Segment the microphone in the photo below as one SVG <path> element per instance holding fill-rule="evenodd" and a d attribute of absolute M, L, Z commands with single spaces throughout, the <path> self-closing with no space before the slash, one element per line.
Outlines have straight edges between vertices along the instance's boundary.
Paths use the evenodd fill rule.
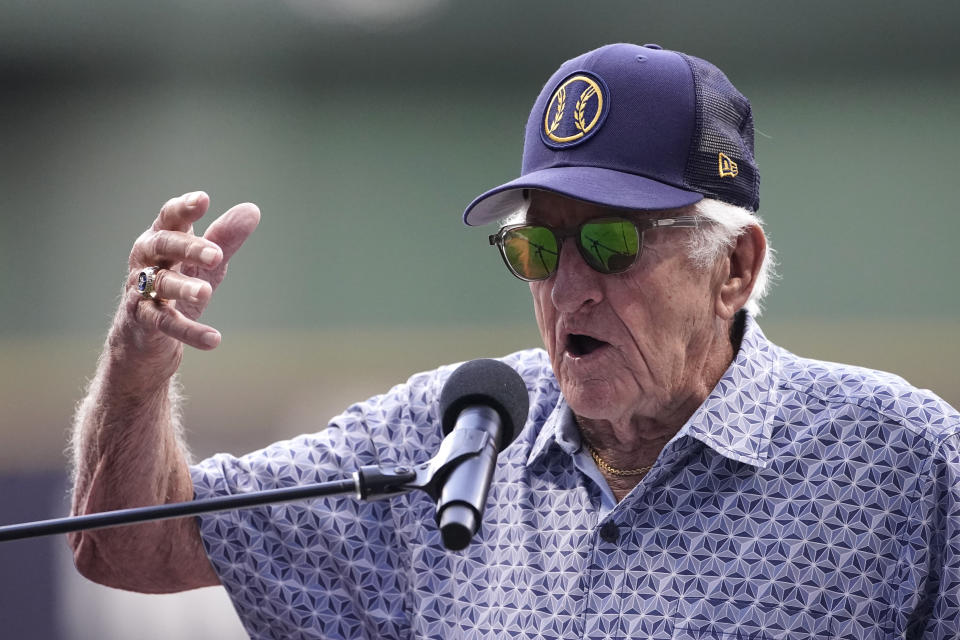
<path fill-rule="evenodd" d="M 529 406 L 529 400 L 525 383 L 516 371 L 504 363 L 490 359 L 479 359 L 467 362 L 456 369 L 448 379 L 442 390 L 439 403 L 444 434 L 448 435 L 455 430 L 473 430 L 487 433 L 489 437 L 486 445 L 479 454 L 466 459 L 453 469 L 444 480 L 437 504 L 436 516 L 444 546 L 452 550 L 461 550 L 467 546 L 479 527 L 496 463 L 497 453 L 510 443 L 526 422 Z"/>

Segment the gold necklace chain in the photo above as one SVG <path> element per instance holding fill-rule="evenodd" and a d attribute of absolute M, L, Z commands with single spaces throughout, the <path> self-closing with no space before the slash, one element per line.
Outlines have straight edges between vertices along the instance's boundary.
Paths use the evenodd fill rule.
<path fill-rule="evenodd" d="M 652 468 L 653 464 L 632 469 L 621 469 L 614 467 L 602 459 L 602 458 L 594 447 L 584 439 L 587 448 L 598 467 L 603 471 L 615 476 L 621 477 L 641 475 L 647 472 Z"/>

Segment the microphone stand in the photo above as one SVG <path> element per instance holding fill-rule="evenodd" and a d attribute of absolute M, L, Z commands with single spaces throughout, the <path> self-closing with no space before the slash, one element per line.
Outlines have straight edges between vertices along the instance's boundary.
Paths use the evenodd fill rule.
<path fill-rule="evenodd" d="M 401 465 L 384 468 L 377 465 L 363 466 L 348 479 L 197 500 L 126 509 L 10 525 L 0 527 L 0 542 L 87 530 L 129 525 L 144 522 L 182 517 L 320 497 L 352 495 L 361 500 L 386 499 L 415 490 L 423 490 L 435 500 L 439 498 L 444 483 L 450 472 L 465 460 L 480 455 L 490 438 L 488 433 L 475 430 L 454 430 L 442 443 L 436 455 L 430 460 L 414 467 Z"/>

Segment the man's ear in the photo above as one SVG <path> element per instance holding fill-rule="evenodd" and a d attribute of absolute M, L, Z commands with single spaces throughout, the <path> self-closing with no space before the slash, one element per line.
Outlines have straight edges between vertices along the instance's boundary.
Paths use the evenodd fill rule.
<path fill-rule="evenodd" d="M 716 312 L 719 317 L 729 319 L 746 304 L 753 290 L 766 253 L 766 240 L 762 229 L 756 225 L 746 227 L 731 249 L 725 264 L 726 273 L 720 273 L 721 280 L 716 302 Z"/>

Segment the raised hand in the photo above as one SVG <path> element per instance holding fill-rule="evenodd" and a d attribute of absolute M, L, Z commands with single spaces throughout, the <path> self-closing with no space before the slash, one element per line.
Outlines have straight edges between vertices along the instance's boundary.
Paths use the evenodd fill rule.
<path fill-rule="evenodd" d="M 139 357 L 149 359 L 155 375 L 172 375 L 179 363 L 184 343 L 199 349 L 212 349 L 220 343 L 221 335 L 216 329 L 198 321 L 216 288 L 225 276 L 229 260 L 258 225 L 260 211 L 255 205 L 247 203 L 234 206 L 214 221 L 202 237 L 193 233 L 193 224 L 205 214 L 209 206 L 209 197 L 204 192 L 193 192 L 170 200 L 163 206 L 153 223 L 135 242 L 129 257 L 129 271 L 124 301 L 119 312 L 115 329 L 124 347 L 132 347 L 139 352 Z M 156 298 L 147 298 L 136 288 L 140 273 L 149 267 L 158 267 L 153 284 Z"/>

